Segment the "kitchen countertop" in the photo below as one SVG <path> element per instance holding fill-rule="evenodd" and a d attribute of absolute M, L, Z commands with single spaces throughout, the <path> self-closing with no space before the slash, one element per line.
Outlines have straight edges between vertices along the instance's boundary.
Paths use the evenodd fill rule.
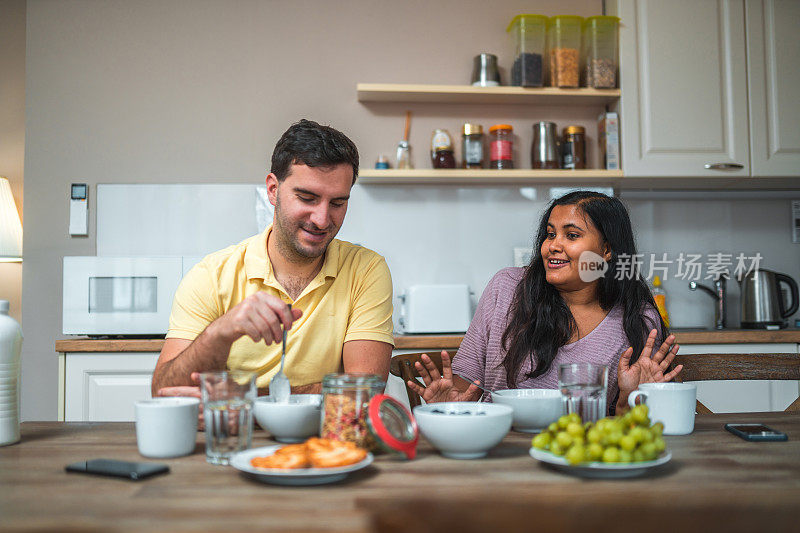
<path fill-rule="evenodd" d="M 613 529 L 668 531 L 796 531 L 800 484 L 800 418 L 796 413 L 698 414 L 692 435 L 665 437 L 672 460 L 638 478 L 582 480 L 545 467 L 528 455 L 531 435 L 511 432 L 482 460 L 454 460 L 441 457 L 421 438 L 416 460 L 406 462 L 379 454 L 371 466 L 337 484 L 314 487 L 285 487 L 268 485 L 246 478 L 232 468 L 207 464 L 204 455 L 204 435 L 198 432 L 195 453 L 189 456 L 155 461 L 169 464 L 170 473 L 137 482 L 64 472 L 65 464 L 98 457 L 140 462 L 133 423 L 82 423 L 26 422 L 21 425 L 22 441 L 0 449 L 0 495 L 3 531 L 177 531 L 414 531 L 418 533 L 449 531 L 469 532 L 506 531 L 581 531 Z M 759 422 L 788 434 L 788 442 L 746 442 L 723 430 L 725 422 Z M 260 429 L 253 436 L 254 447 L 276 444 Z"/>
<path fill-rule="evenodd" d="M 712 330 L 689 328 L 675 328 L 673 331 L 679 344 L 731 344 L 764 343 L 800 343 L 800 329 L 794 328 L 770 331 L 764 330 L 748 330 L 738 329 Z M 55 341 L 55 351 L 61 352 L 160 352 L 164 339 L 93 339 L 86 337 L 77 337 Z M 464 335 L 396 335 L 395 340 L 395 349 L 412 349 L 427 350 L 440 349 L 455 350 L 461 343 Z"/>

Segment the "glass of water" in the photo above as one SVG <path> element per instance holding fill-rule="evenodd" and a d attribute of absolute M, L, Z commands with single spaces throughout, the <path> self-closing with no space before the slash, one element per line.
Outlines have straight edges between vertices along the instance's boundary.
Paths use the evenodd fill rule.
<path fill-rule="evenodd" d="M 589 363 L 560 364 L 559 371 L 559 386 L 566 413 L 579 413 L 583 422 L 594 422 L 605 416 L 607 407 L 607 391 L 608 367 L 604 365 Z"/>
<path fill-rule="evenodd" d="M 253 404 L 257 394 L 255 381 L 256 373 L 244 371 L 203 372 L 200 377 L 204 415 L 206 443 L 206 458 L 208 463 L 225 465 L 229 464 L 230 458 L 233 454 L 251 447 L 253 423 Z"/>

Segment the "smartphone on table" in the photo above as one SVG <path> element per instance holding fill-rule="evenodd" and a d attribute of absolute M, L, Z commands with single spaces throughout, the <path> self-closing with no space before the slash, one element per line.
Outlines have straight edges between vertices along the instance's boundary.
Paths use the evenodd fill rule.
<path fill-rule="evenodd" d="M 156 475 L 169 472 L 169 467 L 165 464 L 158 463 L 132 462 L 109 459 L 91 459 L 93 460 L 82 461 L 70 464 L 65 467 L 66 472 L 73 472 L 125 478 L 132 480 L 139 480 Z"/>
<path fill-rule="evenodd" d="M 752 441 L 785 441 L 789 439 L 786 434 L 772 429 L 762 424 L 756 423 L 732 424 L 725 424 L 725 429 L 745 440 Z"/>

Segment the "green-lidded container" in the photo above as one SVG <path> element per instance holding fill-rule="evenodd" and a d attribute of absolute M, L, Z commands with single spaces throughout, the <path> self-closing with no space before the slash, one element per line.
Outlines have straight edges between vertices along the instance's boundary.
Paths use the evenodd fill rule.
<path fill-rule="evenodd" d="M 542 15 L 530 14 L 521 14 L 514 17 L 506 30 L 511 36 L 514 42 L 514 61 L 511 71 L 511 85 L 527 87 L 542 87 L 544 83 L 544 61 L 546 46 L 547 26 L 548 18 Z"/>
<path fill-rule="evenodd" d="M 580 80 L 580 65 L 583 18 L 579 16 L 565 15 L 551 17 L 548 21 L 548 47 L 549 85 L 554 87 L 571 88 L 578 88 Z"/>
<path fill-rule="evenodd" d="M 603 89 L 617 88 L 618 76 L 618 50 L 619 18 L 614 16 L 595 16 L 585 19 L 583 26 L 582 82 L 585 87 Z"/>

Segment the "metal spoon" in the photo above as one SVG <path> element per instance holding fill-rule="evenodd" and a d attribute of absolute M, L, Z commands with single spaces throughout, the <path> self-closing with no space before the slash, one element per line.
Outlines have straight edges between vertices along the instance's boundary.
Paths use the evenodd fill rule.
<path fill-rule="evenodd" d="M 484 394 L 487 394 L 491 395 L 491 391 L 478 384 L 475 380 L 472 380 L 462 375 L 455 373 L 452 375 L 457 376 L 474 385 L 483 391 L 484 391 Z"/>
<path fill-rule="evenodd" d="M 280 369 L 272 379 L 270 383 L 270 395 L 275 403 L 287 403 L 291 394 L 290 389 L 290 383 L 287 376 L 283 373 L 286 351 L 287 330 L 284 326 L 282 342 L 282 353 Z M 289 304 L 289 310 L 291 313 L 291 304 Z"/>

